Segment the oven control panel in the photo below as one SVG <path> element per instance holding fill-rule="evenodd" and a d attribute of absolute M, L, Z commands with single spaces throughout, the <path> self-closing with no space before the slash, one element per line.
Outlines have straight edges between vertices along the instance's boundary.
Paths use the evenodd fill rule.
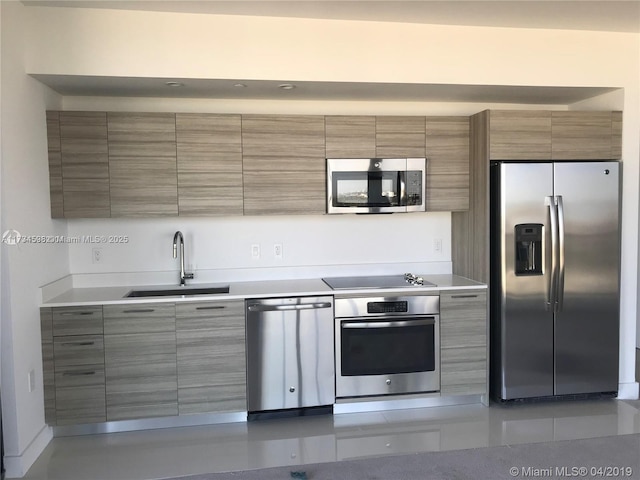
<path fill-rule="evenodd" d="M 367 302 L 367 313 L 371 314 L 388 313 L 408 313 L 408 301 L 385 301 L 381 302 Z"/>
<path fill-rule="evenodd" d="M 439 315 L 439 295 L 405 295 L 403 296 L 391 296 L 387 297 L 381 296 L 336 297 L 334 302 L 335 310 L 335 318 L 372 317 L 418 315 Z"/>

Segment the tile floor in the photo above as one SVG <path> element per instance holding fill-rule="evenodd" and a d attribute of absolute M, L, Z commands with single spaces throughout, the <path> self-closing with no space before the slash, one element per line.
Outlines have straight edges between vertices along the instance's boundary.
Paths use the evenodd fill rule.
<path fill-rule="evenodd" d="M 640 401 L 622 401 L 607 399 L 502 405 L 492 405 L 488 408 L 479 404 L 299 418 L 137 432 L 55 438 L 24 478 L 32 480 L 146 480 L 193 474 L 332 461 L 362 457 L 428 451 L 436 451 L 636 433 L 640 433 Z"/>

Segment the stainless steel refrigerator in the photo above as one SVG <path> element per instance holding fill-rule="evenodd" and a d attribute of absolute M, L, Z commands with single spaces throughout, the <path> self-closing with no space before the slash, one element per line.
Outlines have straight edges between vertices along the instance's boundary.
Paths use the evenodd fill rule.
<path fill-rule="evenodd" d="M 491 393 L 493 398 L 501 401 L 537 397 L 603 393 L 612 394 L 618 391 L 620 223 L 620 175 L 618 162 L 493 162 L 491 166 L 490 188 L 491 264 Z"/>

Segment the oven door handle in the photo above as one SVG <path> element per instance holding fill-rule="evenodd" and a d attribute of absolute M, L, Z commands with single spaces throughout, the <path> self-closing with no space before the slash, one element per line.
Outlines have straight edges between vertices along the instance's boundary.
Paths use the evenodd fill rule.
<path fill-rule="evenodd" d="M 381 321 L 373 322 L 349 321 L 342 322 L 341 326 L 345 329 L 358 329 L 381 328 L 395 328 L 416 326 L 435 325 L 435 318 L 427 318 L 427 319 L 380 322 Z"/>

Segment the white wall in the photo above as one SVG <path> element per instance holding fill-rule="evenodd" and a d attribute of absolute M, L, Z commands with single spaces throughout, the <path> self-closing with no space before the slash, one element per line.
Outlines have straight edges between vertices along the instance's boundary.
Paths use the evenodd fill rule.
<path fill-rule="evenodd" d="M 31 233 L 65 230 L 65 223 L 48 219 L 46 140 L 44 126 L 45 89 L 24 75 L 23 61 L 28 73 L 196 78 L 433 83 L 511 85 L 623 87 L 624 223 L 620 384 L 628 392 L 634 390 L 632 341 L 635 337 L 638 282 L 638 209 L 640 134 L 640 39 L 637 34 L 405 24 L 156 13 L 129 11 L 27 7 L 19 3 L 2 2 L 2 148 L 3 226 Z M 108 246 L 102 267 L 92 264 L 87 246 L 2 248 L 9 261 L 3 261 L 3 393 L 6 405 L 8 454 L 25 469 L 30 463 L 28 447 L 43 425 L 41 392 L 26 393 L 26 373 L 40 361 L 36 287 L 71 270 L 82 273 L 142 268 L 152 271 L 176 268 L 170 256 L 170 234 L 178 228 L 187 232 L 195 262 L 213 270 L 252 266 L 246 246 L 255 241 L 268 246 L 284 231 L 285 261 L 295 268 L 323 262 L 374 262 L 418 257 L 422 261 L 434 260 L 432 251 L 411 248 L 391 258 L 387 247 L 380 256 L 372 239 L 364 249 L 354 248 L 346 255 L 338 239 L 344 229 L 350 244 L 364 239 L 363 233 L 341 218 L 305 217 L 257 219 L 172 219 L 132 222 L 123 220 L 67 222 L 70 232 L 111 231 L 137 239 L 124 247 Z M 436 114 L 440 111 L 469 108 L 460 105 L 370 104 L 356 101 L 342 107 L 335 102 L 324 106 L 331 111 L 321 112 L 322 104 L 243 101 L 218 103 L 220 111 L 254 111 L 334 113 L 342 109 L 378 113 Z M 414 230 L 414 221 L 421 238 L 443 234 L 449 219 L 447 214 L 353 220 L 363 232 L 377 232 L 377 220 L 404 236 Z M 144 103 L 141 99 L 121 100 L 53 98 L 66 108 L 135 109 Z M 176 101 L 157 101 L 157 109 L 175 112 Z M 181 100 L 184 111 L 202 108 L 197 100 Z M 258 268 L 273 267 L 266 256 Z"/>
<path fill-rule="evenodd" d="M 1 329 L 2 409 L 7 474 L 20 474 L 37 456 L 50 437 L 44 425 L 39 313 L 37 300 L 38 286 L 69 273 L 67 245 L 2 245 L 1 281 L 2 307 Z M 60 99 L 36 81 L 25 75 L 24 60 L 24 46 L 28 33 L 25 29 L 29 22 L 24 6 L 17 2 L 0 2 L 2 63 L 1 80 L 1 167 L 2 171 L 1 232 L 14 228 L 24 235 L 64 234 L 66 230 L 65 222 L 50 220 L 49 209 L 47 151 L 44 110 L 47 105 L 53 108 L 60 104 Z M 36 390 L 28 392 L 28 373 L 32 370 L 36 373 Z"/>

